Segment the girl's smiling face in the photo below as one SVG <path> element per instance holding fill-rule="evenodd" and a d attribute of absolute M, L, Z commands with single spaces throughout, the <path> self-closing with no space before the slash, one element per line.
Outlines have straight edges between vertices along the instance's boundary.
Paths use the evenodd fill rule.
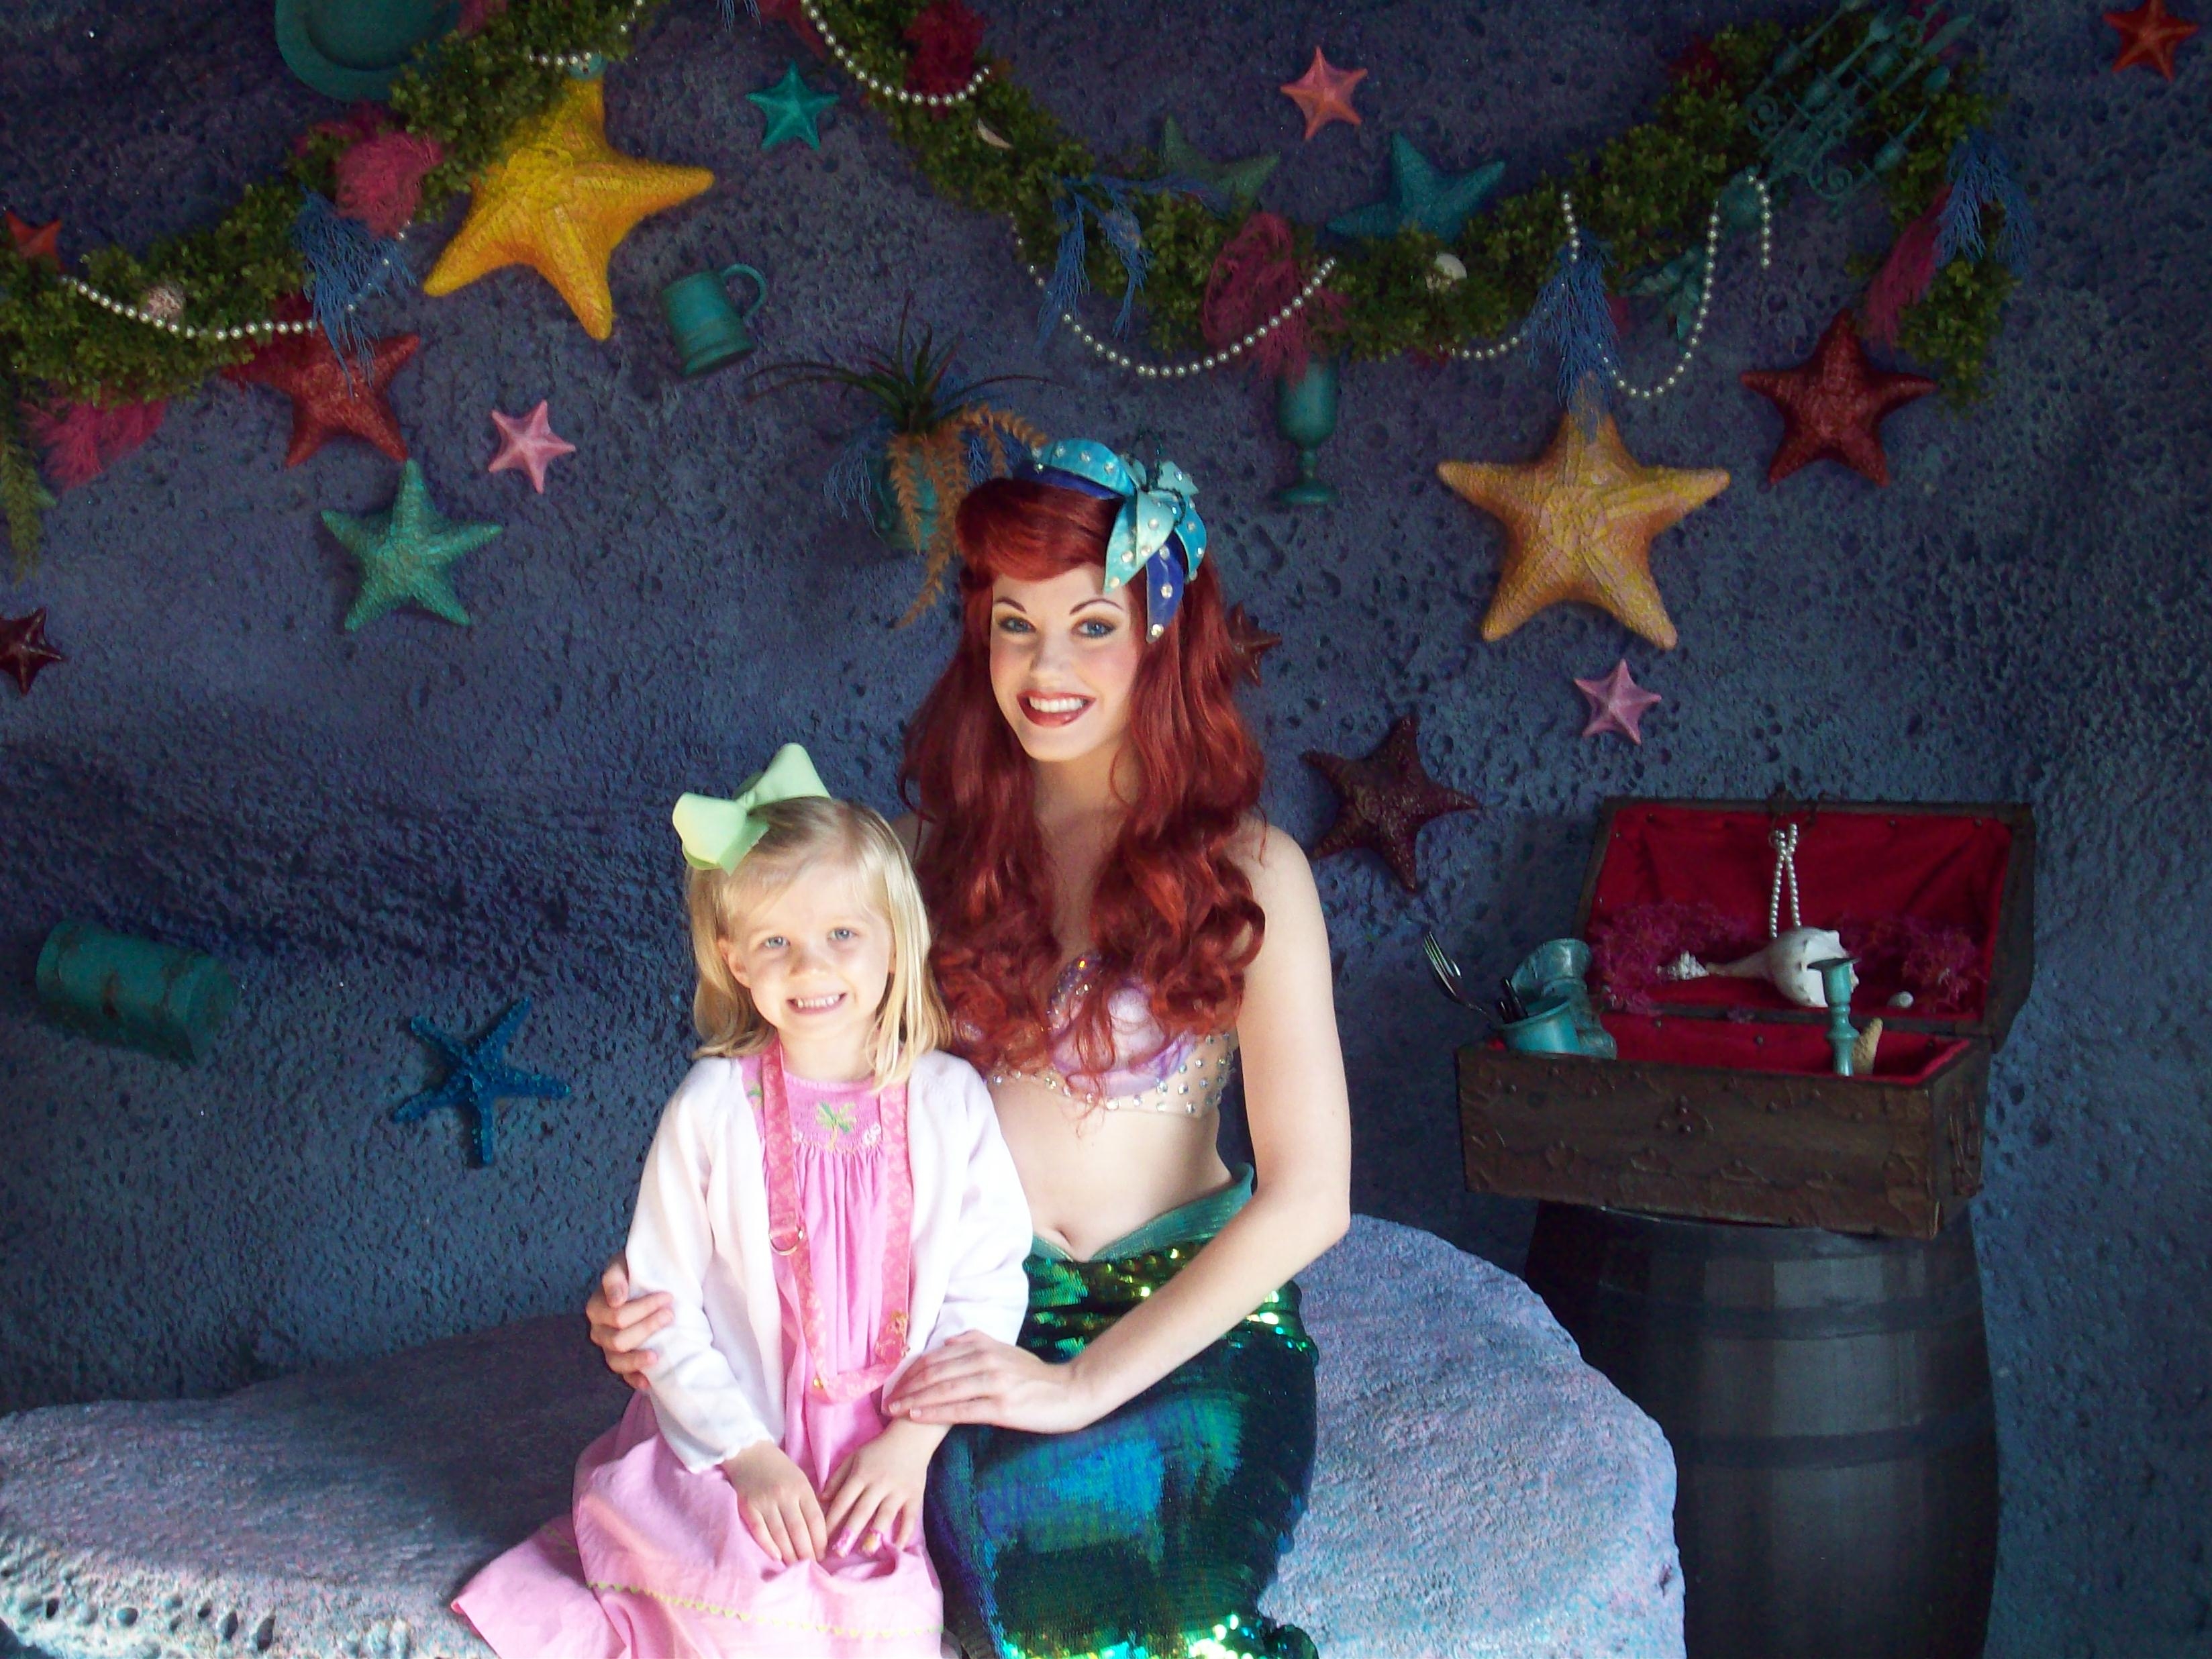
<path fill-rule="evenodd" d="M 800 1073 L 829 1081 L 867 1068 L 877 1015 L 889 987 L 893 940 L 890 922 L 872 907 L 857 872 L 836 868 L 807 870 L 745 906 L 740 931 L 719 941 L 723 957 L 735 980 L 748 992 L 763 1019 L 777 1030 Z"/>
<path fill-rule="evenodd" d="M 1130 601 L 1133 584 L 1104 592 L 1103 566 L 1085 564 L 1045 580 L 1024 580 L 1002 576 L 993 583 L 988 670 L 996 703 L 1030 760 L 1041 763 L 1069 762 L 1120 742 L 1127 730 L 1132 690 L 1144 647 Z"/>

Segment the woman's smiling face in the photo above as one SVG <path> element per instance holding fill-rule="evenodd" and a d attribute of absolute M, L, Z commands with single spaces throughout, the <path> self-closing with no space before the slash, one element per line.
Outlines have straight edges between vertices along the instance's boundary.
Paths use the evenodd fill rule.
<path fill-rule="evenodd" d="M 1132 690 L 1144 647 L 1130 601 L 1132 584 L 1103 592 L 1103 567 L 1086 564 L 1048 580 L 1025 581 L 1001 576 L 993 585 L 988 667 L 995 700 L 1026 754 L 1036 763 L 1067 762 L 1119 743 L 1127 728 Z"/>

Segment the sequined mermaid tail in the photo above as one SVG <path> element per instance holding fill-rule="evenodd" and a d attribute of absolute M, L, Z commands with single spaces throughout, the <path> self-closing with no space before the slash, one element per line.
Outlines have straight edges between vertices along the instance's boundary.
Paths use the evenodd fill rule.
<path fill-rule="evenodd" d="M 1315 1647 L 1302 1631 L 1262 1619 L 1256 1607 L 1304 1508 L 1315 1449 L 1315 1349 L 1298 1319 L 1298 1290 L 1288 1285 L 1222 1339 L 1103 1420 L 1073 1434 L 1037 1435 L 988 1427 L 957 1427 L 933 1460 L 925 1516 L 945 1598 L 947 1626 L 974 1659 L 1066 1659 L 1103 1654 L 1119 1659 L 1314 1659 Z M 1031 1302 L 1020 1346 L 1048 1360 L 1065 1360 L 1188 1261 L 1195 1243 L 1114 1259 L 1079 1261 L 1029 1257 Z"/>

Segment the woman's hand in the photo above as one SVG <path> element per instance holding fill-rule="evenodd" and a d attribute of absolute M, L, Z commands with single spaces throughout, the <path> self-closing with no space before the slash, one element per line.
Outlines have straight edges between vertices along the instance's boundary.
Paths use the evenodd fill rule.
<path fill-rule="evenodd" d="M 625 1259 L 619 1256 L 609 1264 L 586 1308 L 591 1341 L 602 1349 L 607 1366 L 634 1389 L 647 1389 L 651 1380 L 646 1374 L 657 1358 L 642 1346 L 673 1319 L 673 1297 L 665 1291 L 631 1299 Z"/>
<path fill-rule="evenodd" d="M 773 1441 L 761 1440 L 735 1455 L 720 1466 L 737 1494 L 741 1519 L 757 1544 L 781 1564 L 818 1559 L 827 1553 L 827 1530 L 820 1503 L 805 1474 Z"/>
<path fill-rule="evenodd" d="M 1080 1360 L 1051 1364 L 1018 1348 L 971 1330 L 953 1338 L 941 1347 L 923 1356 L 902 1377 L 884 1401 L 885 1414 L 924 1424 L 981 1423 L 1041 1433 L 1067 1432 L 1086 1426 L 1103 1413 L 1087 1387 Z"/>
<path fill-rule="evenodd" d="M 831 1554 L 851 1555 L 856 1545 L 871 1553 L 879 1547 L 902 1549 L 911 1543 L 919 1529 L 928 1462 L 945 1431 L 898 1420 L 847 1458 L 835 1469 L 823 1494 Z"/>

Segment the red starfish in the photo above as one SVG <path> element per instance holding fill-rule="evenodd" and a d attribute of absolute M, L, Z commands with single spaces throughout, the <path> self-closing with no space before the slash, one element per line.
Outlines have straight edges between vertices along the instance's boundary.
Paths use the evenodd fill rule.
<path fill-rule="evenodd" d="M 35 227 L 10 210 L 5 212 L 7 228 L 16 254 L 27 262 L 43 260 L 58 268 L 59 261 L 58 241 L 61 222 L 58 218 L 42 227 Z"/>
<path fill-rule="evenodd" d="M 368 362 L 354 362 L 350 378 L 324 332 L 319 331 L 278 337 L 243 364 L 225 371 L 235 381 L 266 385 L 294 399 L 294 420 L 285 465 L 294 465 L 313 455 L 330 436 L 344 433 L 364 439 L 395 460 L 406 460 L 409 451 L 386 395 L 391 380 L 417 350 L 420 336 L 411 333 L 380 338 L 372 343 Z"/>
<path fill-rule="evenodd" d="M 1873 369 L 1856 333 L 1850 309 L 1838 313 L 1809 358 L 1792 370 L 1743 372 L 1739 378 L 1746 387 L 1767 396 L 1782 410 L 1785 434 L 1767 469 L 1769 483 L 1777 483 L 1811 460 L 1826 457 L 1840 460 L 1881 486 L 1889 477 L 1878 428 L 1888 412 L 1936 390 L 1936 382 L 1923 376 Z"/>
<path fill-rule="evenodd" d="M 63 654 L 45 642 L 43 633 L 47 611 L 42 607 L 23 617 L 0 617 L 0 671 L 13 676 L 23 695 L 28 696 L 37 673 L 49 665 L 67 660 Z"/>
<path fill-rule="evenodd" d="M 2104 13 L 2104 20 L 2124 37 L 2120 52 L 2112 67 L 2115 73 L 2138 64 L 2153 67 L 2168 82 L 2173 79 L 2173 56 L 2179 45 L 2200 31 L 2200 24 L 2167 14 L 2162 0 L 2147 0 L 2131 11 Z"/>
<path fill-rule="evenodd" d="M 1232 647 L 1239 659 L 1239 672 L 1255 686 L 1261 684 L 1261 662 L 1267 653 L 1282 644 L 1281 635 L 1261 629 L 1239 603 L 1225 615 Z"/>
<path fill-rule="evenodd" d="M 1353 760 L 1316 750 L 1307 750 L 1302 758 L 1322 772 L 1341 798 L 1342 810 L 1335 823 L 1310 850 L 1314 858 L 1328 857 L 1364 845 L 1386 860 L 1407 892 L 1418 892 L 1419 881 L 1416 844 L 1419 830 L 1432 819 L 1454 811 L 1481 810 L 1480 800 L 1437 784 L 1424 772 L 1418 749 L 1417 717 L 1407 714 L 1395 722 L 1381 746 L 1364 759 Z"/>

